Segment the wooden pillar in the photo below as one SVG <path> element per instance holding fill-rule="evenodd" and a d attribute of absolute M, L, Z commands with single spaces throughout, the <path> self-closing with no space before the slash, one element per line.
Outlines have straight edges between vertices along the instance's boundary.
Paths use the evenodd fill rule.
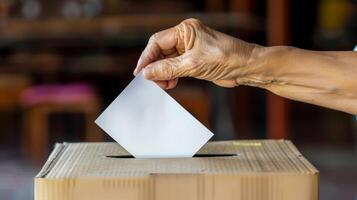
<path fill-rule="evenodd" d="M 230 5 L 233 11 L 240 13 L 241 12 L 245 13 L 249 13 L 251 11 L 252 7 L 252 0 L 230 0 Z"/>
<path fill-rule="evenodd" d="M 6 16 L 7 18 L 9 7 L 9 2 L 6 1 L 8 0 L 0 0 L 0 21 L 5 20 Z"/>
<path fill-rule="evenodd" d="M 233 105 L 235 116 L 234 115 L 235 134 L 238 139 L 247 139 L 252 137 L 252 122 L 251 124 L 252 118 L 252 107 L 250 103 L 251 99 L 251 95 L 250 88 L 245 86 L 240 86 L 233 91 L 235 91 L 233 101 L 234 99 Z M 250 13 L 252 8 L 252 0 L 229 0 L 230 7 L 230 11 L 237 13 Z M 242 34 L 238 29 L 236 35 L 240 38 Z M 246 35 L 250 33 L 243 33 Z"/>
<path fill-rule="evenodd" d="M 290 0 L 267 0 L 267 42 L 269 46 L 276 45 L 288 45 L 290 38 L 289 28 L 290 22 Z M 287 100 L 280 97 L 272 93 L 268 92 L 267 95 L 267 137 L 273 139 L 284 138 L 288 138 L 288 104 Z"/>
<path fill-rule="evenodd" d="M 208 12 L 223 12 L 225 9 L 225 1 L 223 0 L 206 0 L 205 10 Z"/>

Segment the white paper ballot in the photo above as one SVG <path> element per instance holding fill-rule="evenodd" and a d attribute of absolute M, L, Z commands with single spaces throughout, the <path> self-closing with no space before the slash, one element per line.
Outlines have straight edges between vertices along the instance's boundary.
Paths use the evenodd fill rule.
<path fill-rule="evenodd" d="M 123 147 L 136 158 L 161 158 L 184 157 L 191 157 L 213 136 L 212 132 L 204 126 L 162 89 L 153 82 L 145 79 L 141 72 L 108 107 L 95 121 L 101 128 Z"/>

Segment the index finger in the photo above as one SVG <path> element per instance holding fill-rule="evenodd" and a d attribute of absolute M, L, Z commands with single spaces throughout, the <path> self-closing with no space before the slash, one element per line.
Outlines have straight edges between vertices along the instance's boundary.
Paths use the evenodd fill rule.
<path fill-rule="evenodd" d="M 156 61 L 160 59 L 162 59 L 163 56 L 172 54 L 172 53 L 176 52 L 177 39 L 175 26 L 173 27 L 157 33 L 151 36 L 147 45 L 141 55 L 139 59 L 136 67 L 134 71 L 134 75 L 136 75 L 145 67 L 149 64 Z"/>

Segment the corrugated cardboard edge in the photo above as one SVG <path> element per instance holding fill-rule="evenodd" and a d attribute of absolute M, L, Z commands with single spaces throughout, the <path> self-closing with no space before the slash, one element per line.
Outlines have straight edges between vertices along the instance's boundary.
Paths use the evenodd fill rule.
<path fill-rule="evenodd" d="M 305 158 L 293 143 L 289 140 L 283 140 L 284 142 L 289 148 L 299 159 L 305 166 L 307 168 L 313 172 L 313 174 L 319 174 L 319 171 Z"/>
<path fill-rule="evenodd" d="M 314 176 L 312 181 L 316 183 L 312 185 L 315 185 L 316 189 L 315 193 L 312 195 L 316 198 L 314 199 L 320 199 L 319 184 L 320 186 L 320 172 L 305 158 L 297 148 L 290 140 L 283 140 L 286 145 L 288 146 L 291 151 L 295 153 L 300 161 L 311 171 Z"/>
<path fill-rule="evenodd" d="M 51 170 L 61 156 L 64 151 L 68 145 L 65 143 L 56 143 L 54 149 L 50 155 L 48 159 L 44 165 L 43 167 L 35 178 L 35 179 L 40 178 L 44 178 Z"/>
<path fill-rule="evenodd" d="M 307 168 L 312 169 L 312 173 L 302 174 L 297 174 L 290 177 L 285 174 L 273 177 L 269 173 L 258 176 L 255 174 L 221 174 L 217 176 L 213 174 L 169 174 L 153 173 L 146 177 L 124 177 L 119 180 L 114 178 L 84 179 L 48 179 L 46 178 L 53 168 L 62 157 L 64 153 L 70 144 L 67 143 L 57 144 L 44 166 L 36 177 L 35 190 L 35 200 L 74 200 L 81 196 L 85 199 L 109 199 L 161 200 L 168 199 L 177 200 L 183 197 L 190 197 L 190 199 L 203 200 L 233 199 L 248 200 L 256 200 L 260 199 L 275 200 L 299 200 L 303 199 L 314 200 L 318 200 L 318 171 L 307 161 L 290 141 L 285 140 L 281 140 L 281 145 L 286 145 L 287 148 L 302 161 Z M 267 190 L 271 187 L 276 188 L 272 191 L 284 191 L 271 193 Z M 301 185 L 298 190 L 291 185 Z M 82 190 L 74 189 L 72 188 L 82 188 Z M 108 190 L 113 192 L 108 194 Z"/>

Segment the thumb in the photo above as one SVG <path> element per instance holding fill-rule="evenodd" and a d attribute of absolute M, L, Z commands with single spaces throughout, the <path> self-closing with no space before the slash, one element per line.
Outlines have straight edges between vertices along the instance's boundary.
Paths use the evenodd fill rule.
<path fill-rule="evenodd" d="M 143 72 L 146 79 L 153 80 L 170 80 L 183 76 L 183 71 L 184 67 L 183 65 L 181 56 L 178 56 L 178 57 L 163 59 L 150 64 L 145 68 Z"/>

